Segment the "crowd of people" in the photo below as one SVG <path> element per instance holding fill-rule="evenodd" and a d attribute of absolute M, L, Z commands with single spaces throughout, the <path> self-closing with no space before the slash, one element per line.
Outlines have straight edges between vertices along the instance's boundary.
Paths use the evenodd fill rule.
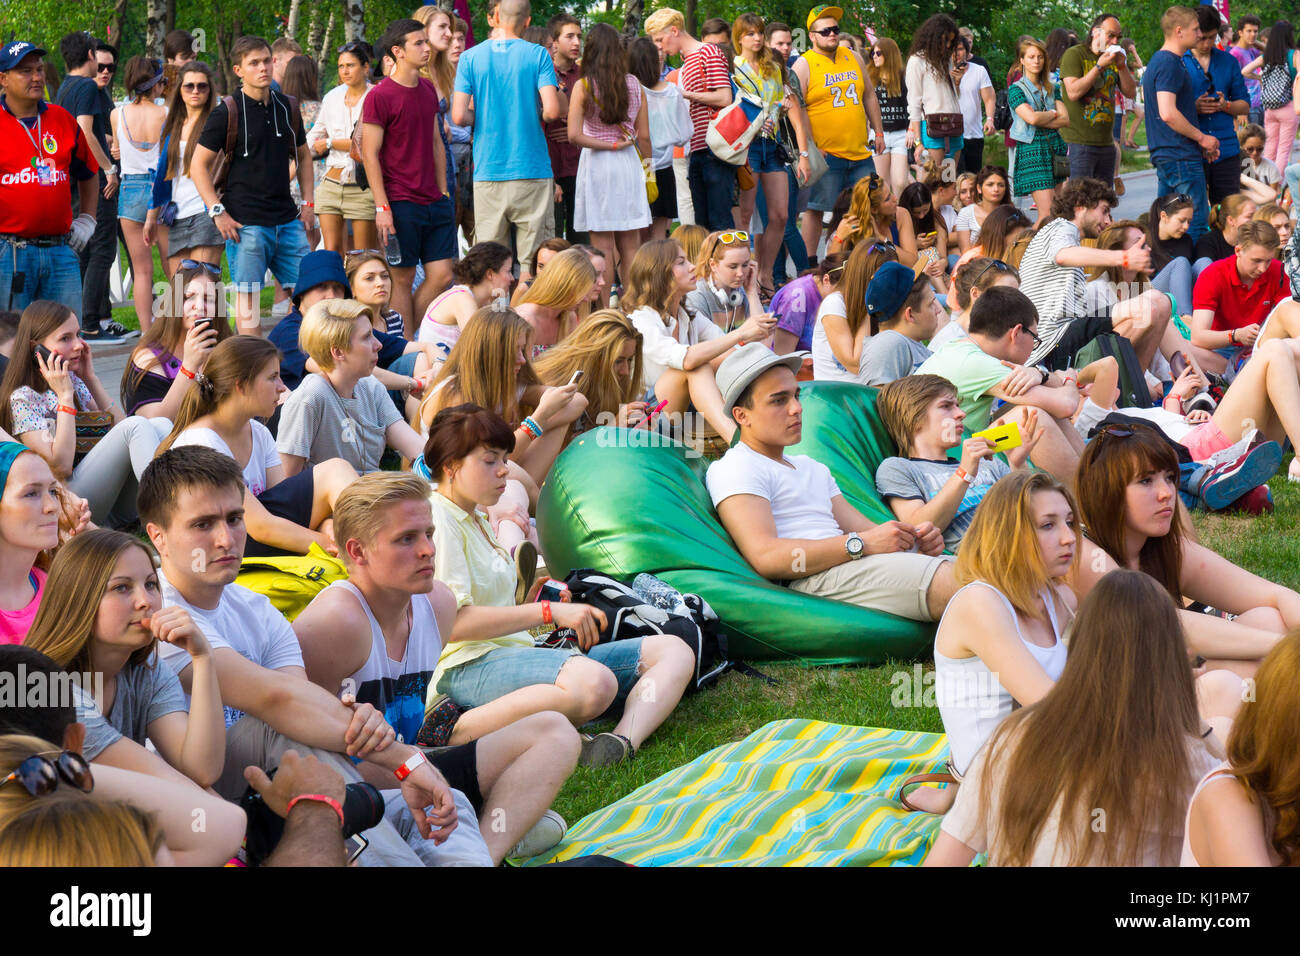
<path fill-rule="evenodd" d="M 549 806 L 575 766 L 629 761 L 671 715 L 696 673 L 692 647 L 672 634 L 611 641 L 608 616 L 548 577 L 536 516 L 540 489 L 573 437 L 601 425 L 650 430 L 711 450 L 705 488 L 737 551 L 759 575 L 793 590 L 935 624 L 936 689 L 951 760 L 897 794 L 906 811 L 946 814 L 926 864 L 1277 864 L 1300 860 L 1295 800 L 1300 594 L 1237 567 L 1197 542 L 1192 510 L 1272 511 L 1268 482 L 1300 439 L 1300 163 L 1291 162 L 1300 94 L 1292 25 L 1172 5 L 1160 20 L 1165 42 L 1143 62 L 1116 15 L 1018 42 L 1012 71 L 995 83 L 969 29 L 935 13 L 906 42 L 842 30 L 843 9 L 819 4 L 807 14 L 808 51 L 794 54 L 792 27 L 749 13 L 690 34 L 681 11 L 657 8 L 634 39 L 563 13 L 533 26 L 528 0 L 493 0 L 488 38 L 468 47 L 466 22 L 433 5 L 337 49 L 338 85 L 322 94 L 316 63 L 290 38 L 239 37 L 228 52 L 239 87 L 223 98 L 185 33 L 168 34 L 165 61 L 128 58 L 123 99 L 110 98 L 119 50 L 82 32 L 62 38 L 63 82 L 46 50 L 20 39 L 0 48 L 0 345 L 0 672 L 95 677 L 73 700 L 0 713 L 0 856 L 6 863 L 492 865 L 554 847 L 566 824 Z M 802 441 L 801 382 L 869 388 L 894 451 L 869 478 L 894 520 L 875 523 L 848 502 L 825 463 L 786 451 Z M 238 578 L 243 560 L 310 554 L 334 556 L 343 570 L 290 616 Z M 1143 124 L 1159 195 L 1142 217 L 1115 221 L 1128 116 Z M 138 334 L 112 322 L 107 285 L 120 231 L 132 267 Z M 136 336 L 117 388 L 96 375 L 96 348 Z M 716 120 L 743 108 L 750 125 L 739 153 Z M 243 797 L 284 820 L 266 847 Z M 359 845 L 351 835 L 368 783 L 379 792 Z M 1010 161 L 999 166 L 985 142 L 1002 133 Z M 70 834 L 111 829 L 119 838 L 80 844 Z M 275 288 L 269 326 L 260 313 L 268 274 Z M 209 813 L 203 833 L 188 827 L 191 806 Z M 167 291 L 153 296 L 155 253 Z"/>

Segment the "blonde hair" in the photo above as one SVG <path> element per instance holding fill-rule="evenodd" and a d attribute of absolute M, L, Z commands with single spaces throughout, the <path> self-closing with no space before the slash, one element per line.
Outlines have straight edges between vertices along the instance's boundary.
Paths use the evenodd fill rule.
<path fill-rule="evenodd" d="M 95 529 L 78 533 L 62 546 L 51 565 L 43 597 L 24 644 L 50 658 L 57 667 L 68 672 L 87 672 L 91 670 L 90 648 L 94 634 L 100 605 L 119 559 L 130 548 L 139 548 L 148 557 L 152 569 L 157 567 L 152 550 L 139 539 L 125 533 L 106 529 Z M 153 654 L 158 639 L 151 637 L 148 643 L 132 652 L 122 669 L 144 665 Z"/>
<path fill-rule="evenodd" d="M 1275 203 L 1268 203 L 1258 207 L 1255 213 L 1252 217 L 1252 221 L 1257 221 L 1267 223 L 1271 226 L 1274 218 L 1280 215 L 1289 217 L 1287 211 Z"/>
<path fill-rule="evenodd" d="M 492 304 L 479 309 L 471 317 L 443 365 L 428 395 L 422 400 L 419 411 L 420 422 L 430 423 L 438 411 L 458 404 L 471 403 L 495 412 L 512 425 L 517 425 L 525 413 L 520 409 L 517 388 L 541 384 L 530 362 L 526 362 L 516 375 L 514 366 L 518 343 L 522 338 L 525 357 L 529 354 L 533 328 L 518 312 Z"/>
<path fill-rule="evenodd" d="M 964 204 L 961 199 L 961 191 L 963 183 L 967 181 L 971 182 L 974 188 L 977 175 L 973 172 L 966 172 L 959 175 L 955 181 L 956 195 L 952 204 L 954 210 L 958 211 L 962 208 Z M 976 198 L 972 202 L 978 202 L 978 193 L 976 192 Z"/>
<path fill-rule="evenodd" d="M 1036 535 L 1031 499 L 1036 492 L 1053 491 L 1063 495 L 1072 514 L 1072 526 L 1077 532 L 1079 512 L 1073 497 L 1066 487 L 1045 473 L 1015 471 L 996 482 L 985 495 L 963 540 L 957 558 L 955 572 L 961 586 L 977 580 L 985 581 L 1002 593 L 1021 614 L 1043 620 L 1036 601 L 1050 581 Z"/>
<path fill-rule="evenodd" d="M 573 310 L 576 314 L 574 324 L 561 327 L 560 340 L 566 338 L 573 328 L 585 319 L 589 306 L 587 300 L 597 281 L 597 273 L 588 255 L 580 248 L 572 247 L 556 254 L 535 278 L 517 304 L 533 304 L 563 312 Z"/>
<path fill-rule="evenodd" d="M 341 559 L 351 568 L 352 564 L 346 550 L 346 542 L 355 538 L 366 546 L 372 545 L 384 523 L 385 512 L 392 506 L 405 501 L 428 501 L 432 490 L 428 481 L 418 475 L 408 472 L 391 472 L 379 471 L 359 476 L 339 494 L 333 510 L 334 531 Z"/>
<path fill-rule="evenodd" d="M 1017 60 L 1021 65 L 1022 77 L 1036 86 L 1041 90 L 1050 90 L 1050 71 L 1048 51 L 1045 45 L 1034 37 L 1028 36 L 1022 38 L 1018 46 Z M 1031 47 L 1039 50 L 1043 55 L 1043 64 L 1036 79 L 1030 80 L 1028 73 L 1024 71 L 1023 58 L 1026 50 Z"/>
<path fill-rule="evenodd" d="M 703 226 L 696 224 L 681 224 L 670 234 L 669 238 L 675 241 L 680 246 L 689 262 L 695 263 L 705 239 L 709 236 L 709 231 Z"/>
<path fill-rule="evenodd" d="M 665 7 L 652 13 L 644 22 L 644 30 L 647 36 L 651 36 L 662 31 L 675 27 L 680 31 L 685 32 L 685 18 L 681 12 L 673 8 Z"/>
<path fill-rule="evenodd" d="M 364 317 L 370 323 L 371 307 L 352 299 L 329 299 L 317 303 L 309 308 L 302 321 L 299 333 L 300 348 L 315 361 L 323 371 L 331 371 L 336 365 L 332 353 L 333 349 L 348 350 L 355 327 L 355 319 Z"/>
<path fill-rule="evenodd" d="M 588 414 L 593 420 L 602 413 L 617 414 L 620 405 L 636 401 L 641 394 L 643 373 L 642 336 L 624 314 L 616 310 L 607 309 L 594 312 L 565 340 L 539 357 L 533 366 L 544 385 L 564 386 L 578 369 L 584 370 L 577 389 L 588 398 Z M 632 372 L 628 378 L 622 379 L 614 372 L 614 365 L 628 340 L 636 342 L 636 351 L 632 359 Z"/>
<path fill-rule="evenodd" d="M 441 97 L 450 98 L 454 81 L 456 69 L 451 63 L 448 50 L 444 51 L 432 50 L 429 62 L 420 73 L 434 83 Z M 428 28 L 434 19 L 440 15 L 448 17 L 448 30 L 454 35 L 454 15 L 442 7 L 426 4 L 416 10 L 412 18 L 424 25 L 427 34 Z"/>

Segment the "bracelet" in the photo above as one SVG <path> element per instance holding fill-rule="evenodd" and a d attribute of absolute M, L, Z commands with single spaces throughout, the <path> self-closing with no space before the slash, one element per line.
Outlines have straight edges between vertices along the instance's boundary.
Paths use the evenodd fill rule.
<path fill-rule="evenodd" d="M 955 473 L 956 477 L 957 477 L 969 485 L 973 485 L 974 477 L 967 472 L 960 464 Z"/>
<path fill-rule="evenodd" d="M 1178 404 L 1178 414 L 1184 414 L 1184 405 L 1182 397 L 1172 393 L 1164 397 L 1166 398 L 1162 401 L 1162 405 L 1166 402 L 1171 399 L 1175 400 Z"/>
<path fill-rule="evenodd" d="M 377 211 L 387 212 L 391 212 L 391 205 L 377 205 L 376 208 Z"/>
<path fill-rule="evenodd" d="M 179 373 L 191 380 L 196 380 L 197 377 L 196 373 L 190 370 L 183 365 L 181 365 L 179 369 Z"/>
<path fill-rule="evenodd" d="M 1127 249 L 1123 253 L 1121 270 L 1127 271 L 1129 267 L 1129 253 Z"/>
<path fill-rule="evenodd" d="M 1237 344 L 1236 341 L 1235 334 L 1236 330 L 1232 328 L 1229 332 L 1229 343 L 1234 345 Z"/>
<path fill-rule="evenodd" d="M 292 811 L 296 804 L 303 801 L 319 802 L 332 808 L 338 816 L 341 829 L 345 824 L 344 813 L 340 802 L 334 798 L 321 794 L 302 794 L 289 801 L 286 816 Z"/>
<path fill-rule="evenodd" d="M 66 405 L 60 404 L 56 408 L 56 412 L 69 414 L 75 416 L 77 413 L 77 408 Z"/>
<path fill-rule="evenodd" d="M 521 427 L 525 428 L 530 433 L 534 439 L 540 438 L 543 434 L 543 430 L 539 424 L 530 416 L 526 416 L 521 423 Z"/>
<path fill-rule="evenodd" d="M 396 778 L 400 781 L 404 781 L 412 773 L 427 762 L 425 755 L 422 751 L 416 750 L 401 766 L 394 771 Z"/>
<path fill-rule="evenodd" d="M 550 601 L 541 601 L 542 615 L 542 623 L 545 625 L 550 625 L 553 621 Z"/>
<path fill-rule="evenodd" d="M 314 201 L 302 201 L 299 206 L 305 207 L 314 208 Z"/>

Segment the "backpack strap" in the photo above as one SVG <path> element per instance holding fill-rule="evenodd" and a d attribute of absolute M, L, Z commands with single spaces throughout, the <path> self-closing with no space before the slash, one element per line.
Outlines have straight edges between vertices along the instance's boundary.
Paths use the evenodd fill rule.
<path fill-rule="evenodd" d="M 232 156 L 236 147 L 236 143 L 238 132 L 238 123 L 236 107 L 234 97 L 229 95 L 221 97 L 227 112 L 227 126 L 225 148 L 228 155 Z"/>

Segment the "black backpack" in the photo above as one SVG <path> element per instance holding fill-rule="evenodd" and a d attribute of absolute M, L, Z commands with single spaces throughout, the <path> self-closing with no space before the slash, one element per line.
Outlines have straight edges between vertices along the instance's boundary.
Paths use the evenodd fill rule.
<path fill-rule="evenodd" d="M 1009 105 L 1008 92 L 1004 87 L 996 93 L 993 123 L 995 129 L 1002 131 L 1009 131 L 1013 122 L 1013 114 Z"/>
<path fill-rule="evenodd" d="M 694 594 L 682 594 L 650 575 L 639 575 L 636 582 L 643 587 L 641 592 L 599 572 L 589 569 L 579 569 L 572 572 L 565 580 L 575 602 L 599 608 L 606 615 L 607 625 L 601 632 L 601 642 L 644 637 L 659 634 L 675 634 L 691 647 L 696 659 L 695 677 L 689 689 L 700 689 L 715 681 L 734 665 L 727 658 L 726 637 L 720 632 L 718 616 L 702 598 Z M 576 635 L 570 628 L 555 630 L 544 642 L 546 646 L 576 646 Z M 655 603 L 649 603 L 645 593 L 653 593 Z"/>

